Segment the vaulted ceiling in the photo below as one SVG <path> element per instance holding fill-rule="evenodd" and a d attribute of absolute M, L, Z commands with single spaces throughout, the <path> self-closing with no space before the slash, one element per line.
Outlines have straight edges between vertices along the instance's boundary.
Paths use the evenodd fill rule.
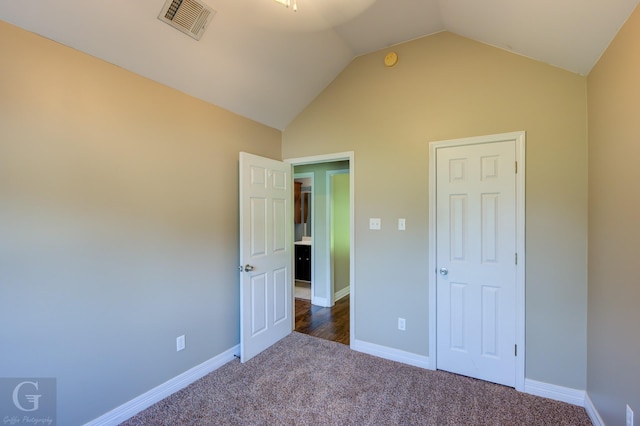
<path fill-rule="evenodd" d="M 204 0 L 216 13 L 201 40 L 196 41 L 157 19 L 165 0 L 3 0 L 0 4 L 0 19 L 94 56 L 191 95 L 277 129 L 283 129 L 357 56 L 426 35 L 446 30 L 584 75 L 588 73 L 640 0 L 297 0 L 297 13 L 272 0 Z"/>

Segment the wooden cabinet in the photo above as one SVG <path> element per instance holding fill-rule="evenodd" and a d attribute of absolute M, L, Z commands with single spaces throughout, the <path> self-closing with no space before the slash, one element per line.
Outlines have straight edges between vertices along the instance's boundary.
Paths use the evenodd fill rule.
<path fill-rule="evenodd" d="M 311 281 L 311 245 L 295 244 L 295 279 L 303 281 Z"/>

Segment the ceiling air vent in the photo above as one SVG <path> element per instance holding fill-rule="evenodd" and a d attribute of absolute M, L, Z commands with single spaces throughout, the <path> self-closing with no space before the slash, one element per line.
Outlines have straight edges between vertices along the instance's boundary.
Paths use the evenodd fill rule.
<path fill-rule="evenodd" d="M 158 17 L 161 20 L 199 41 L 207 26 L 216 12 L 205 4 L 196 0 L 167 0 L 164 5 Z"/>

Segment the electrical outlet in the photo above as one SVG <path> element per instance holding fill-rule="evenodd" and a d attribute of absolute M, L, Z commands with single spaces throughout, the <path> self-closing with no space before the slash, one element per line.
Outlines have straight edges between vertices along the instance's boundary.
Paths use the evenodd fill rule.
<path fill-rule="evenodd" d="M 398 318 L 398 330 L 405 331 L 406 329 L 406 320 L 403 318 Z"/>
<path fill-rule="evenodd" d="M 634 413 L 632 409 L 631 409 L 629 405 L 626 405 L 626 426 L 634 426 Z"/>
<path fill-rule="evenodd" d="M 180 351 L 185 349 L 186 345 L 185 339 L 185 335 L 182 335 L 176 338 L 176 351 Z"/>
<path fill-rule="evenodd" d="M 398 230 L 402 230 L 402 231 L 406 230 L 406 219 L 404 218 L 399 218 L 398 221 Z"/>
<path fill-rule="evenodd" d="M 381 219 L 379 218 L 370 218 L 369 227 L 370 230 L 380 230 L 381 228 Z"/>

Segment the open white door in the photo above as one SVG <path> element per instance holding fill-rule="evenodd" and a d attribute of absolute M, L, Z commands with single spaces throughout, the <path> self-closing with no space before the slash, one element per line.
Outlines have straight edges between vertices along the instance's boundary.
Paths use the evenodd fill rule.
<path fill-rule="evenodd" d="M 241 362 L 245 362 L 289 334 L 293 329 L 291 252 L 292 242 L 291 232 L 293 225 L 292 212 L 291 165 L 286 163 L 241 152 L 240 157 L 239 195 L 240 205 L 240 299 L 241 309 L 240 324 L 241 328 L 240 345 L 240 354 Z"/>

